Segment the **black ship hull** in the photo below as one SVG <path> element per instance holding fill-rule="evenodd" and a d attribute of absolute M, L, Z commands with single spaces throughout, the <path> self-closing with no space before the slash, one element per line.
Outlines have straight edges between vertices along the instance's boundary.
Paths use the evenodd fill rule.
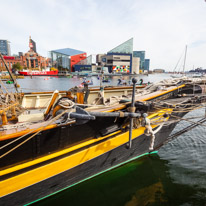
<path fill-rule="evenodd" d="M 1 141 L 2 150 L 0 154 L 4 157 L 0 163 L 1 172 L 0 193 L 0 205 L 17 205 L 28 204 L 61 191 L 104 172 L 112 169 L 141 156 L 149 154 L 152 146 L 152 151 L 156 151 L 167 141 L 170 134 L 181 117 L 185 115 L 189 110 L 186 109 L 192 106 L 186 103 L 199 103 L 198 98 L 193 99 L 189 98 L 183 101 L 182 107 L 179 106 L 178 94 L 181 95 L 181 89 L 184 85 L 178 87 L 174 86 L 167 90 L 162 90 L 148 96 L 142 96 L 141 101 L 145 102 L 148 100 L 152 101 L 148 105 L 141 102 L 134 106 L 129 107 L 130 104 L 118 104 L 116 107 L 108 109 L 101 113 L 101 117 L 97 116 L 96 121 L 90 121 L 78 125 L 72 120 L 67 124 L 58 123 L 46 129 L 41 130 L 33 138 L 29 139 L 30 134 L 25 131 L 25 135 L 21 136 L 24 133 L 13 133 L 4 137 Z M 134 109 L 130 114 L 135 114 L 135 107 L 137 106 L 138 114 L 141 114 L 141 118 L 136 118 L 132 117 L 129 119 L 123 115 L 132 108 Z M 158 107 L 152 109 L 150 106 L 158 99 Z M 171 103 L 165 106 L 161 104 L 161 100 L 167 100 Z M 169 124 L 165 124 L 169 120 L 175 120 Z M 117 114 L 117 110 L 119 117 L 109 116 Z M 186 89 L 182 92 L 186 93 L 189 89 Z M 173 107 L 173 105 L 178 104 L 178 107 Z M 150 120 L 154 122 L 150 126 Z M 7 150 L 11 152 L 4 156 L 7 152 Z M 131 123 L 133 119 L 137 122 Z M 129 133 L 128 128 L 133 132 Z M 175 101 L 171 102 L 173 97 Z M 16 138 L 15 142 L 11 141 Z M 21 142 L 25 143 L 20 146 Z M 150 144 L 154 141 L 154 145 Z M 11 148 L 15 148 L 14 152 Z M 148 118 L 144 115 L 148 115 Z"/>
<path fill-rule="evenodd" d="M 149 149 L 150 141 L 151 137 L 143 134 L 133 139 L 132 144 L 132 148 L 128 150 L 127 143 L 125 143 L 119 146 L 88 161 L 84 162 L 84 163 L 48 178 L 29 186 L 22 189 L 14 192 L 3 197 L 0 200 L 1 205 L 18 205 L 27 204 L 58 192 L 66 188 L 68 188 L 83 181 L 87 179 L 95 176 L 101 173 L 119 166 L 142 155 L 146 155 L 149 154 Z M 162 128 L 156 135 L 154 147 L 154 150 L 164 143 L 175 126 L 177 124 L 175 123 L 169 125 Z M 23 170 L 21 175 L 25 175 Z M 98 149 L 98 143 L 95 148 Z M 27 173 L 26 169 L 25 173 Z"/>

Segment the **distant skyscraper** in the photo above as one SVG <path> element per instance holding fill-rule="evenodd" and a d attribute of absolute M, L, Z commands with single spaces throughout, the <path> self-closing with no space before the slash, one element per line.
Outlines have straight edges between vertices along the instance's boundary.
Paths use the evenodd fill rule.
<path fill-rule="evenodd" d="M 140 68 L 141 70 L 145 70 L 144 66 L 145 68 L 145 51 L 133 51 L 133 57 L 139 57 L 140 59 Z"/>
<path fill-rule="evenodd" d="M 150 63 L 150 59 L 145 59 L 145 67 L 144 65 L 145 70 L 149 71 Z"/>
<path fill-rule="evenodd" d="M 19 57 L 23 56 L 23 52 L 19 52 Z"/>
<path fill-rule="evenodd" d="M 30 49 L 31 49 L 36 53 L 37 53 L 36 48 L 36 42 L 31 39 L 31 36 L 29 39 L 29 45 Z"/>
<path fill-rule="evenodd" d="M 0 51 L 2 54 L 3 55 L 11 56 L 10 46 L 10 42 L 7 40 L 0 40 Z"/>

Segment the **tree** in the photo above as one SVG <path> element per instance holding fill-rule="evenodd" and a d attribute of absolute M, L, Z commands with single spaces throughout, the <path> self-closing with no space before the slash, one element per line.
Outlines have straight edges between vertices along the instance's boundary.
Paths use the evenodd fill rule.
<path fill-rule="evenodd" d="M 18 61 L 17 63 L 13 64 L 12 69 L 17 70 L 21 70 L 22 68 L 22 67 Z"/>

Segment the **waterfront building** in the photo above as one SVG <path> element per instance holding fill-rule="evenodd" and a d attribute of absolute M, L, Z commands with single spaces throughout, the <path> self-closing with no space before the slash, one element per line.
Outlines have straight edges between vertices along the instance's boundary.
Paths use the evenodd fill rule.
<path fill-rule="evenodd" d="M 50 51 L 51 63 L 53 67 L 58 68 L 58 69 L 60 73 L 69 72 L 73 72 L 74 70 L 74 65 L 81 61 L 81 60 L 86 59 L 87 54 L 86 53 L 86 52 L 69 48 L 64 48 L 66 49 L 62 49 L 54 50 Z"/>
<path fill-rule="evenodd" d="M 145 59 L 144 70 L 149 72 L 150 63 L 150 59 Z"/>
<path fill-rule="evenodd" d="M 0 40 L 0 51 L 2 55 L 11 56 L 10 43 L 8 40 Z"/>
<path fill-rule="evenodd" d="M 154 69 L 153 72 L 156 73 L 165 73 L 165 70 L 163 69 Z"/>
<path fill-rule="evenodd" d="M 21 52 L 19 52 L 20 56 L 18 57 L 21 59 L 22 63 L 22 65 L 24 68 L 35 69 L 41 70 L 42 68 L 46 69 L 46 67 L 50 66 L 50 59 L 48 58 L 43 57 L 36 52 L 36 44 L 30 37 L 29 40 L 29 50 L 28 52 L 23 54 L 23 56 Z"/>
<path fill-rule="evenodd" d="M 36 69 L 41 70 L 42 68 L 46 69 L 45 68 L 51 65 L 50 60 L 51 59 L 43 57 L 36 52 L 36 44 L 30 37 L 29 40 L 29 51 L 26 53 L 19 52 L 19 56 L 11 56 L 5 55 L 3 56 L 9 69 L 11 70 L 14 64 L 19 63 L 20 63 L 21 67 L 25 69 L 32 69 L 32 70 Z M 3 70 L 5 70 L 5 66 L 2 60 L 0 58 L 0 68 Z"/>
<path fill-rule="evenodd" d="M 32 50 L 36 53 L 37 53 L 36 46 L 36 42 L 30 38 L 32 37 L 30 35 L 29 43 L 29 47 L 33 49 Z"/>
<path fill-rule="evenodd" d="M 22 62 L 24 68 L 40 70 L 42 69 L 46 69 L 46 67 L 50 66 L 50 60 L 51 59 L 47 58 L 41 56 L 37 53 L 30 49 L 29 51 L 22 56 L 20 56 L 20 58 Z"/>
<path fill-rule="evenodd" d="M 145 69 L 145 51 L 133 51 L 133 57 L 139 57 L 140 59 L 140 70 L 144 71 Z"/>
<path fill-rule="evenodd" d="M 97 57 L 97 64 L 100 66 L 108 67 L 109 71 L 109 72 L 113 72 L 117 71 L 122 72 L 137 73 L 139 73 L 139 58 L 133 58 L 133 38 L 130 39 L 116 47 L 111 50 L 106 53 L 108 54 L 98 54 Z"/>
<path fill-rule="evenodd" d="M 132 73 L 135 74 L 139 74 L 140 72 L 139 73 L 140 63 L 140 58 L 138 57 L 134 57 L 133 55 L 132 64 Z"/>
<path fill-rule="evenodd" d="M 128 68 L 130 73 L 131 73 L 132 69 L 132 61 L 133 43 L 133 38 L 131 38 L 118 46 L 107 52 L 106 59 L 106 65 L 108 68 L 110 73 L 111 72 L 113 71 L 113 68 L 117 68 L 117 66 L 120 70 L 124 70 L 124 68 Z"/>
<path fill-rule="evenodd" d="M 23 56 L 23 52 L 18 52 L 18 56 L 20 57 Z"/>
<path fill-rule="evenodd" d="M 80 61 L 76 64 L 74 66 L 74 71 L 77 72 L 96 72 L 96 55 L 89 55 L 88 57 Z"/>
<path fill-rule="evenodd" d="M 3 56 L 4 59 L 6 63 L 8 68 L 11 70 L 12 70 L 13 65 L 17 63 L 18 63 L 22 66 L 23 66 L 22 63 L 21 59 L 19 57 L 9 56 Z M 6 69 L 4 62 L 3 63 L 2 59 L 0 59 L 0 69 L 1 71 L 5 71 Z"/>

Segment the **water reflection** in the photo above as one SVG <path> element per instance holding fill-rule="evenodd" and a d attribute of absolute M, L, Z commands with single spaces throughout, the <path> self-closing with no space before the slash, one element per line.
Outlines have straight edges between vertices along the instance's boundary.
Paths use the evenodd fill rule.
<path fill-rule="evenodd" d="M 17 81 L 20 86 L 21 90 L 24 92 L 45 91 L 63 90 L 67 90 L 75 86 L 79 86 L 83 81 L 83 77 L 79 78 L 75 77 L 74 78 L 62 77 L 47 77 L 41 76 L 37 77 L 33 76 L 32 78 L 28 77 L 26 77 L 23 79 L 18 79 Z M 171 77 L 167 74 L 152 74 L 147 76 L 145 75 L 140 75 L 136 76 L 135 77 L 139 83 L 142 78 L 144 83 L 151 82 L 155 82 L 166 78 L 170 78 Z M 117 86 L 119 77 L 121 76 L 113 76 L 109 77 L 110 82 L 106 82 L 102 84 L 105 86 Z M 97 76 L 93 76 L 91 77 L 87 77 L 87 80 L 92 81 L 90 80 L 94 81 L 92 86 L 98 86 L 100 85 L 100 81 Z M 122 78 L 124 78 L 127 84 L 131 83 L 131 79 L 135 76 L 123 76 Z M 6 85 L 9 89 L 13 88 L 13 85 Z"/>
<path fill-rule="evenodd" d="M 36 205 L 70 205 L 77 206 L 82 205 L 97 206 L 95 205 L 104 206 L 119 206 L 160 205 L 204 205 L 206 198 L 203 194 L 206 192 L 205 188 L 199 188 L 192 185 L 181 183 L 172 178 L 171 177 L 171 168 L 167 161 L 160 159 L 158 155 L 154 155 L 150 156 L 147 156 L 131 162 L 113 170 L 86 181 L 80 184 L 66 190 L 51 197 L 36 203 Z M 184 169 L 181 167 L 181 172 L 185 173 Z"/>

